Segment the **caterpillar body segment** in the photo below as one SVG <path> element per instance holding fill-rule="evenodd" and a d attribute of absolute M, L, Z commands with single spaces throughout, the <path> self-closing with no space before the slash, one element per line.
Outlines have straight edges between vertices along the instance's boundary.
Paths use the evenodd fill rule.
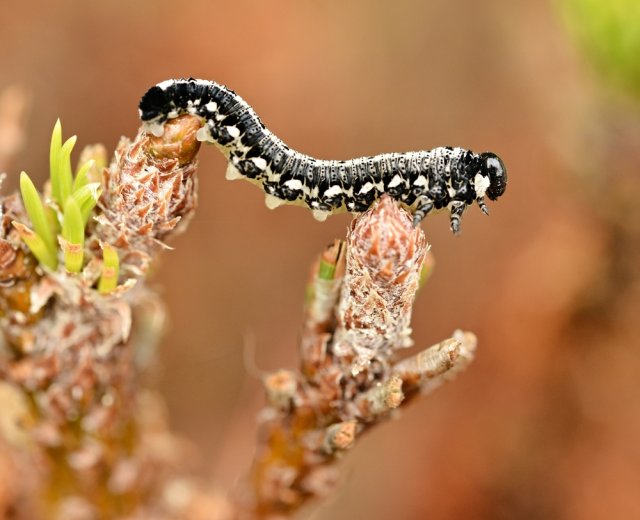
<path fill-rule="evenodd" d="M 367 210 L 382 194 L 388 194 L 411 210 L 414 216 L 414 225 L 418 225 L 433 210 L 449 210 L 452 232 L 459 233 L 461 217 L 467 207 L 475 202 L 488 215 L 486 199 L 495 200 L 505 192 L 507 178 L 506 169 L 500 158 L 491 152 L 477 153 L 460 148 L 440 147 L 429 150 L 403 153 L 388 153 L 342 161 L 320 160 L 293 150 L 268 130 L 248 103 L 230 89 L 211 81 L 192 79 L 167 80 L 149 89 L 139 104 L 140 118 L 154 135 L 162 135 L 164 121 L 185 114 L 202 117 L 204 124 L 197 135 L 200 140 L 212 142 L 219 147 L 229 162 L 226 179 L 246 179 L 262 188 L 267 206 L 271 209 L 283 204 L 307 206 L 318 220 L 323 220 L 329 215 L 343 211 L 360 212 Z"/>

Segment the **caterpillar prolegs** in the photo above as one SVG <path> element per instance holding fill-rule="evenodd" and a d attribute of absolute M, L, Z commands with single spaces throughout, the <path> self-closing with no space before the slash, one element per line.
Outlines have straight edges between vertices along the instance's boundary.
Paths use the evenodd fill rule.
<path fill-rule="evenodd" d="M 504 193 L 507 181 L 506 169 L 500 158 L 491 152 L 477 153 L 460 148 L 440 147 L 429 150 L 403 153 L 390 153 L 341 161 L 316 159 L 291 149 L 267 129 L 252 108 L 233 91 L 212 81 L 193 79 L 177 79 L 162 82 L 148 90 L 139 104 L 140 118 L 154 135 L 162 135 L 164 122 L 185 113 L 202 117 L 204 122 L 197 139 L 217 144 L 229 161 L 226 177 L 230 179 L 244 178 L 262 187 L 266 195 L 266 204 L 270 209 L 285 204 L 304 205 L 311 209 L 316 219 L 323 220 L 330 214 L 344 211 L 365 212 L 384 192 L 399 201 L 413 212 L 415 226 L 431 211 L 445 208 L 449 211 L 452 232 L 459 233 L 461 215 L 467 207 L 476 202 L 484 213 L 488 214 L 485 197 L 494 200 Z"/>

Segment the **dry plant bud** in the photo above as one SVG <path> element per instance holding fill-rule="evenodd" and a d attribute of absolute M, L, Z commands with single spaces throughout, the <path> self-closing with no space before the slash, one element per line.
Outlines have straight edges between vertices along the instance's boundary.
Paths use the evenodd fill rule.
<path fill-rule="evenodd" d="M 292 401 L 296 394 L 297 384 L 297 378 L 294 372 L 287 370 L 280 370 L 274 373 L 268 374 L 264 379 L 264 385 L 268 402 L 275 408 L 285 411 L 290 408 Z"/>
<path fill-rule="evenodd" d="M 376 356 L 387 357 L 393 349 L 411 346 L 410 321 L 413 302 L 419 283 L 420 272 L 427 248 L 424 232 L 418 227 L 414 227 L 411 216 L 405 211 L 400 209 L 391 197 L 384 195 L 372 209 L 354 220 L 347 241 L 346 271 L 340 301 L 337 312 L 338 322 L 333 348 L 334 354 L 351 360 L 354 374 L 360 371 Z"/>
<path fill-rule="evenodd" d="M 357 424 L 356 420 L 351 420 L 331 425 L 327 428 L 323 444 L 324 451 L 328 453 L 333 453 L 336 451 L 344 451 L 352 447 L 355 441 L 356 436 Z"/>
<path fill-rule="evenodd" d="M 386 381 L 379 383 L 367 392 L 361 395 L 358 400 L 360 412 L 364 420 L 370 420 L 375 419 L 393 409 L 399 407 L 405 397 L 402 390 L 403 381 L 400 377 L 393 375 Z"/>
<path fill-rule="evenodd" d="M 180 165 L 183 165 L 192 162 L 195 158 L 200 148 L 200 141 L 197 140 L 196 135 L 201 126 L 201 122 L 199 118 L 188 116 L 182 116 L 168 121 L 164 125 L 164 132 L 162 136 L 158 137 L 151 135 L 149 138 L 149 154 L 158 160 L 177 160 Z"/>
<path fill-rule="evenodd" d="M 468 365 L 473 359 L 477 343 L 476 337 L 473 333 L 457 330 L 450 338 L 396 364 L 393 368 L 394 373 L 402 379 L 406 393 L 413 394 L 418 391 L 425 393 L 436 388 L 446 381 L 451 379 Z"/>

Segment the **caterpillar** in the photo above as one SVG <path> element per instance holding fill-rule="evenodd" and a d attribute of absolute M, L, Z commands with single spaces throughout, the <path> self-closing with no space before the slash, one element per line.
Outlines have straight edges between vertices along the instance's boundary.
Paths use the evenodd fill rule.
<path fill-rule="evenodd" d="M 361 212 L 366 210 L 384 193 L 399 201 L 413 213 L 413 223 L 416 227 L 433 210 L 448 209 L 451 229 L 456 235 L 460 230 L 461 216 L 467 207 L 475 202 L 486 215 L 489 211 L 484 198 L 495 200 L 504 193 L 507 181 L 506 169 L 501 159 L 492 152 L 477 153 L 457 147 L 440 147 L 429 150 L 401 153 L 390 153 L 347 160 L 320 160 L 293 150 L 268 130 L 249 104 L 233 91 L 212 81 L 189 78 L 163 81 L 149 89 L 138 104 L 140 117 L 147 130 L 155 135 L 162 135 L 164 121 L 185 113 L 203 117 L 204 123 L 198 134 L 198 139 L 216 144 L 228 160 L 226 179 L 245 179 L 260 186 L 265 193 L 267 207 L 272 209 L 283 204 L 307 205 L 317 220 L 325 220 L 328 215 L 345 211 Z"/>

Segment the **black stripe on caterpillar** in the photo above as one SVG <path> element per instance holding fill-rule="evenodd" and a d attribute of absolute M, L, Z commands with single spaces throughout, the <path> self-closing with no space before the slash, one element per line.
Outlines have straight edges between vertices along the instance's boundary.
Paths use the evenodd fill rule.
<path fill-rule="evenodd" d="M 162 135 L 164 121 L 185 114 L 192 114 L 205 119 L 197 139 L 216 143 L 228 160 L 227 179 L 246 179 L 262 187 L 266 195 L 266 205 L 271 209 L 283 204 L 303 205 L 311 209 L 316 220 L 324 220 L 330 214 L 344 211 L 363 212 L 385 192 L 411 210 L 414 216 L 414 225 L 418 225 L 429 212 L 445 208 L 449 211 L 452 232 L 459 233 L 461 215 L 467 207 L 475 202 L 488 215 L 485 197 L 494 200 L 504 193 L 507 181 L 506 169 L 501 159 L 492 152 L 476 153 L 460 148 L 440 147 L 429 150 L 403 153 L 390 153 L 341 161 L 319 160 L 291 149 L 267 129 L 249 104 L 233 91 L 215 82 L 190 78 L 164 81 L 149 89 L 142 98 L 139 107 L 140 118 L 152 134 Z"/>

